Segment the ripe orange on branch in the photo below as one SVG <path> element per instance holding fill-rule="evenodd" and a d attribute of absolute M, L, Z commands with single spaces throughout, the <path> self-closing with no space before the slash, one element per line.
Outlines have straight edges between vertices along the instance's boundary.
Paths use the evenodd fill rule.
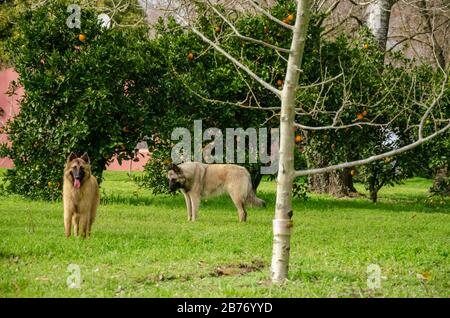
<path fill-rule="evenodd" d="M 194 57 L 193 53 L 191 52 L 189 52 L 188 56 L 187 54 L 187 59 L 190 61 L 192 61 Z"/>
<path fill-rule="evenodd" d="M 291 14 L 289 14 L 287 18 L 286 18 L 289 22 L 294 20 L 294 16 Z"/>
<path fill-rule="evenodd" d="M 80 34 L 79 37 L 78 37 L 81 42 L 85 42 L 86 38 L 86 35 L 84 34 Z"/>
<path fill-rule="evenodd" d="M 300 135 L 296 135 L 295 138 L 295 142 L 300 143 L 302 140 L 302 136 Z"/>
<path fill-rule="evenodd" d="M 357 113 L 357 118 L 358 120 L 362 120 L 364 117 L 365 116 L 361 113 L 359 113 L 358 115 Z"/>

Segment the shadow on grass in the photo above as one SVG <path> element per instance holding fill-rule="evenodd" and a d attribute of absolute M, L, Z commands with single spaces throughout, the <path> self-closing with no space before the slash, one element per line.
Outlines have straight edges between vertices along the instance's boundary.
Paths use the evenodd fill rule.
<path fill-rule="evenodd" d="M 101 193 L 100 198 L 100 202 L 102 205 L 121 204 L 139 206 L 163 205 L 174 207 L 172 206 L 181 204 L 183 208 L 186 205 L 182 194 L 178 193 L 176 195 L 164 194 L 159 195 L 145 194 L 144 195 L 137 193 L 132 194 L 123 194 Z M 235 208 L 230 197 L 227 194 L 222 196 L 215 197 L 202 200 L 201 205 L 205 206 L 207 204 L 217 204 L 218 208 L 223 206 L 224 209 Z M 259 195 L 260 198 L 264 200 L 269 207 L 274 204 L 274 197 L 270 196 L 268 195 Z"/>
<path fill-rule="evenodd" d="M 314 282 L 323 280 L 324 281 L 339 281 L 354 282 L 359 280 L 359 275 L 342 272 L 317 271 L 298 270 L 290 273 L 290 280 L 296 280 L 306 282 Z"/>
<path fill-rule="evenodd" d="M 376 203 L 372 203 L 370 200 L 361 198 L 355 199 L 338 199 L 327 196 L 313 197 L 305 201 L 297 199 L 293 200 L 294 210 L 324 211 L 333 211 L 358 210 L 365 211 L 370 210 L 384 212 L 405 212 L 428 213 L 450 213 L 450 200 L 436 200 L 431 204 L 427 197 L 412 199 L 403 198 L 399 199 L 383 199 Z M 101 196 L 101 205 L 122 204 L 136 206 L 163 206 L 184 208 L 185 204 L 183 196 L 179 193 L 176 195 L 170 195 L 166 194 L 162 195 L 142 194 L 137 192 L 133 194 L 107 194 L 103 193 Z M 201 201 L 201 207 L 215 206 L 213 208 L 226 210 L 235 209 L 234 205 L 228 195 L 218 196 Z M 265 201 L 267 205 L 264 210 L 273 210 L 275 203 L 275 196 L 273 193 L 259 192 L 258 196 Z"/>
<path fill-rule="evenodd" d="M 405 212 L 428 213 L 443 213 L 447 214 L 450 213 L 450 200 L 446 199 L 442 201 L 438 200 L 434 203 L 430 203 L 425 199 L 408 200 L 382 201 L 375 203 L 368 200 L 354 199 L 337 199 L 329 197 L 324 198 L 315 198 L 305 201 L 294 201 L 294 206 L 301 207 L 301 210 L 309 209 L 310 210 L 324 211 L 349 210 L 371 210 L 383 212 Z"/>

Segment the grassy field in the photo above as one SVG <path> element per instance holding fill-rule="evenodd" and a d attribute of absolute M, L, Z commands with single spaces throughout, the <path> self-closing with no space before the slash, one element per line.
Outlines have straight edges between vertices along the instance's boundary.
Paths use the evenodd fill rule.
<path fill-rule="evenodd" d="M 248 222 L 240 224 L 233 205 L 227 197 L 210 199 L 202 202 L 199 220 L 194 223 L 187 223 L 183 196 L 153 196 L 146 190 L 141 190 L 122 172 L 107 172 L 102 188 L 102 204 L 90 239 L 65 238 L 63 234 L 63 210 L 61 202 L 52 203 L 31 201 L 15 196 L 0 196 L 0 297 L 7 297 L 450 297 L 450 283 L 449 249 L 450 245 L 450 201 L 430 202 L 427 191 L 431 184 L 430 180 L 420 179 L 409 180 L 403 185 L 381 190 L 379 203 L 373 204 L 364 198 L 352 199 L 337 199 L 326 196 L 311 195 L 308 201 L 294 200 L 294 230 L 292 240 L 290 274 L 289 281 L 280 287 L 269 284 L 272 235 L 271 222 L 274 209 L 275 183 L 263 182 L 258 194 L 269 203 L 267 209 L 250 209 Z M 373 290 L 367 287 L 367 266 L 375 263 L 381 267 L 381 288 Z M 82 280 L 80 289 L 67 288 L 68 264 L 78 264 Z"/>

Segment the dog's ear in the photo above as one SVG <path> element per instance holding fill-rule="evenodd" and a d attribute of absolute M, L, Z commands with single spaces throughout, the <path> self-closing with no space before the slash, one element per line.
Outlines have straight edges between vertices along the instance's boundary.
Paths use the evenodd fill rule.
<path fill-rule="evenodd" d="M 181 171 L 181 170 L 176 164 L 172 163 L 166 166 L 166 171 L 168 171 L 172 170 L 176 173 L 180 173 Z"/>
<path fill-rule="evenodd" d="M 86 162 L 88 164 L 90 164 L 90 159 L 87 153 L 85 152 L 80 158 Z"/>
<path fill-rule="evenodd" d="M 72 152 L 71 152 L 67 159 L 67 161 L 68 163 L 77 158 L 76 154 L 75 154 Z"/>

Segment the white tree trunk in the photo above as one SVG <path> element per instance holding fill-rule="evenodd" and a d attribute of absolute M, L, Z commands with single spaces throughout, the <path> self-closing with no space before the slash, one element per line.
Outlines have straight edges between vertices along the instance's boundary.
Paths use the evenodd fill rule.
<path fill-rule="evenodd" d="M 379 46 L 382 51 L 385 51 L 386 47 L 387 38 L 389 27 L 389 22 L 390 18 L 391 8 L 395 1 L 396 0 L 375 0 L 369 4 L 366 10 L 367 16 L 366 24 L 378 42 Z"/>
<path fill-rule="evenodd" d="M 284 282 L 287 278 L 289 261 L 291 229 L 293 224 L 291 219 L 292 215 L 292 186 L 294 175 L 294 140 L 295 98 L 298 85 L 300 68 L 307 34 L 307 30 L 309 22 L 311 5 L 311 0 L 298 0 L 296 18 L 286 74 L 284 87 L 282 93 L 280 123 L 280 140 L 279 163 L 277 183 L 275 217 L 273 221 L 273 230 L 274 234 L 272 264 L 272 282 L 277 283 Z"/>

